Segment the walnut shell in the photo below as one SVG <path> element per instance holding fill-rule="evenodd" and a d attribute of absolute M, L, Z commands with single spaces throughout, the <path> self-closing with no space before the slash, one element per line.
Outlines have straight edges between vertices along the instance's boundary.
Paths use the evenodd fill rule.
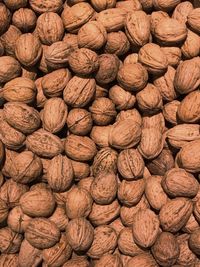
<path fill-rule="evenodd" d="M 141 136 L 141 129 L 140 125 L 136 122 L 135 122 L 130 119 L 126 119 L 126 120 L 115 122 L 117 123 L 114 123 L 110 131 L 109 138 L 109 144 L 113 147 L 119 149 L 125 149 L 134 147 L 140 140 Z"/>
<path fill-rule="evenodd" d="M 196 61 L 192 60 L 185 60 L 185 61 L 179 64 L 176 71 L 174 81 L 174 85 L 177 91 L 181 94 L 187 94 L 197 89 L 200 84 L 200 77 L 199 66 Z M 192 76 L 191 74 L 192 72 Z"/>
<path fill-rule="evenodd" d="M 140 200 L 141 199 L 144 192 L 145 187 L 145 183 L 144 179 L 140 179 L 135 181 L 131 181 L 121 180 L 123 181 L 119 184 L 118 191 L 117 196 L 118 194 L 118 198 L 123 205 L 130 206 L 136 205 Z"/>
<path fill-rule="evenodd" d="M 200 8 L 198 7 L 199 8 L 194 8 L 194 9 L 190 11 L 187 17 L 187 22 L 188 24 L 195 32 L 200 33 L 200 25 L 199 21 L 200 15 Z"/>
<path fill-rule="evenodd" d="M 91 3 L 94 8 L 97 12 L 99 12 L 106 9 L 115 7 L 116 3 L 116 0 L 91 0 Z"/>
<path fill-rule="evenodd" d="M 127 13 L 126 11 L 120 8 L 108 8 L 110 9 L 106 9 L 96 14 L 96 20 L 101 23 L 105 28 L 107 32 L 111 32 L 121 30 L 124 26 L 125 21 Z"/>
<path fill-rule="evenodd" d="M 46 12 L 59 12 L 62 8 L 63 3 L 62 0 L 54 0 L 50 2 L 51 1 L 46 1 L 45 3 L 41 3 L 41 1 L 39 0 L 30 0 L 29 3 L 31 7 L 35 12 L 40 14 Z"/>
<path fill-rule="evenodd" d="M 181 50 L 184 56 L 188 59 L 198 56 L 200 52 L 200 39 L 199 35 L 195 33 L 192 31 L 188 30 L 187 37 L 184 43 L 181 48 Z"/>
<path fill-rule="evenodd" d="M 171 266 L 176 263 L 177 260 L 180 252 L 179 246 L 175 237 L 173 234 L 166 232 L 162 232 L 158 237 L 156 241 L 151 250 L 153 255 L 156 260 L 160 265 Z M 165 247 L 165 252 L 163 255 L 163 247 Z"/>
<path fill-rule="evenodd" d="M 89 3 L 83 2 L 75 4 L 71 7 L 65 7 L 61 15 L 61 17 L 63 21 L 64 26 L 67 31 L 71 33 L 77 33 L 81 26 L 88 22 L 88 21 L 92 20 L 95 14 L 95 12 L 94 10 Z"/>
<path fill-rule="evenodd" d="M 61 205 L 58 204 L 56 208 L 53 213 L 48 219 L 56 224 L 60 230 L 60 231 L 64 231 L 69 221 L 69 220 L 66 215 L 65 207 Z"/>
<path fill-rule="evenodd" d="M 148 71 L 149 72 L 153 74 L 161 74 L 165 72 L 166 72 L 168 65 L 167 59 L 165 55 L 158 44 L 149 43 L 145 45 L 139 50 L 138 59 L 139 61 Z"/>
<path fill-rule="evenodd" d="M 24 33 L 26 34 L 22 34 L 18 39 L 16 43 L 15 49 L 15 53 L 17 58 L 20 62 L 23 65 L 28 67 L 33 66 L 37 63 L 40 58 L 42 54 L 42 47 L 40 42 L 39 39 L 32 34 L 30 33 Z"/>
<path fill-rule="evenodd" d="M 161 183 L 163 178 L 162 176 L 154 175 L 150 176 L 146 179 L 145 192 L 146 197 L 151 207 L 156 210 L 160 210 L 164 204 L 168 201 L 168 198 L 162 187 Z"/>
<path fill-rule="evenodd" d="M 115 54 L 118 56 L 121 56 L 125 54 L 129 51 L 130 47 L 130 44 L 124 32 L 120 31 L 116 32 L 112 32 L 107 35 L 107 41 L 104 49 L 106 53 Z M 126 3 L 128 1 L 126 1 L 122 3 Z"/>
<path fill-rule="evenodd" d="M 23 32 L 28 32 L 35 28 L 36 24 L 37 18 L 35 14 L 31 9 L 27 8 L 21 8 L 17 10 L 13 13 L 12 21 L 13 25 L 17 27 L 17 28 Z"/>
<path fill-rule="evenodd" d="M 76 219 L 72 219 L 68 224 L 66 228 L 66 236 L 69 243 L 73 250 L 80 252 L 80 251 L 84 251 L 88 250 L 91 246 L 94 238 L 94 230 L 91 224 L 84 218 L 74 218 Z"/>
<path fill-rule="evenodd" d="M 25 239 L 35 248 L 42 249 L 46 249 L 51 247 L 55 245 L 60 239 L 60 233 L 59 229 L 54 222 L 53 222 L 48 219 L 44 218 L 35 218 L 30 221 L 30 222 L 27 227 L 25 233 Z"/>
<path fill-rule="evenodd" d="M 39 112 L 35 109 L 29 106 L 24 103 L 16 102 L 9 102 L 4 105 L 4 107 L 3 111 L 5 120 L 13 127 L 18 130 L 26 134 L 28 133 L 28 134 L 33 132 L 39 128 L 40 124 L 40 119 Z"/>
<path fill-rule="evenodd" d="M 140 154 L 137 150 L 132 148 L 133 149 L 126 149 L 120 152 L 119 156 L 118 157 L 117 165 L 119 173 L 121 174 L 124 179 L 131 180 L 135 180 L 142 177 L 143 176 L 144 168 L 144 162 L 141 155 Z"/>
<path fill-rule="evenodd" d="M 69 243 L 65 234 L 63 234 L 65 233 L 61 234 L 61 237 L 58 243 L 56 243 L 53 247 L 45 249 L 42 252 L 42 257 L 44 262 L 48 265 L 55 267 L 59 265 L 63 265 L 70 257 L 72 252 L 72 249 Z"/>
<path fill-rule="evenodd" d="M 20 199 L 20 205 L 22 209 L 23 212 L 29 216 L 34 217 L 48 217 L 53 213 L 55 206 L 55 200 L 53 195 L 51 191 L 47 189 L 36 189 L 25 193 Z"/>
<path fill-rule="evenodd" d="M 19 261 L 18 254 L 2 254 L 0 257 L 0 266 L 9 267 L 18 267 L 19 265 Z"/>
<path fill-rule="evenodd" d="M 76 257 L 78 258 L 73 258 L 69 260 L 65 263 L 64 263 L 63 267 L 89 267 L 89 263 L 87 259 L 83 257 Z"/>
<path fill-rule="evenodd" d="M 106 224 L 105 225 L 110 223 L 118 217 L 120 212 L 120 206 L 118 200 L 114 200 L 112 203 L 105 205 L 101 205 L 94 203 L 93 204 L 91 212 L 89 215 L 89 219 L 93 225 L 97 226 Z"/>
<path fill-rule="evenodd" d="M 38 157 L 30 151 L 23 151 L 16 156 L 15 159 L 10 167 L 9 174 L 12 179 L 18 183 L 27 184 L 33 181 L 39 177 L 41 175 L 42 171 L 42 163 L 39 157 Z"/>
<path fill-rule="evenodd" d="M 55 70 L 50 73 L 47 74 L 42 77 L 41 84 L 42 90 L 47 97 L 57 97 L 62 96 L 63 91 L 67 84 L 71 78 L 71 74 L 68 69 L 60 68 L 62 69 Z"/>
<path fill-rule="evenodd" d="M 122 262 L 119 255 L 117 254 L 104 254 L 106 255 L 102 255 L 102 257 L 96 262 L 95 266 L 98 267 L 104 267 L 108 266 L 115 267 L 123 267 Z"/>
<path fill-rule="evenodd" d="M 156 11 L 152 12 L 150 19 L 151 25 L 151 32 L 154 33 L 155 28 L 158 23 L 160 23 L 160 21 L 164 18 L 169 18 L 169 17 L 168 13 L 167 13 L 163 11 Z"/>
<path fill-rule="evenodd" d="M 117 244 L 117 237 L 116 233 L 110 226 L 102 225 L 103 226 L 98 226 L 94 231 L 94 239 L 92 245 L 89 250 L 88 249 L 87 255 L 93 259 L 99 259 L 103 254 L 108 253 L 110 253 L 109 254 L 113 252 Z"/>
<path fill-rule="evenodd" d="M 173 18 L 181 22 L 185 23 L 187 22 L 187 18 L 189 14 L 193 9 L 193 5 L 192 3 L 188 1 L 184 1 L 184 2 L 179 3 L 176 7 L 173 12 L 172 17 Z"/>
<path fill-rule="evenodd" d="M 174 0 L 176 1 L 170 0 L 166 1 L 160 0 L 153 0 L 153 5 L 155 9 L 164 11 L 168 12 L 174 9 L 181 1 L 182 0 Z"/>
<path fill-rule="evenodd" d="M 95 79 L 91 78 L 82 78 L 77 76 L 73 76 L 73 77 L 67 84 L 64 90 L 63 95 L 64 100 L 69 106 L 76 107 L 80 107 L 78 108 L 84 107 L 93 99 L 95 92 L 95 88 L 96 84 Z"/>
<path fill-rule="evenodd" d="M 142 46 L 149 42 L 150 34 L 150 20 L 146 13 L 143 11 L 138 10 L 140 11 L 129 12 L 127 15 L 125 23 L 125 31 L 128 38 L 131 44 L 135 46 Z M 140 30 L 143 29 L 142 31 Z"/>
<path fill-rule="evenodd" d="M 148 79 L 148 74 L 146 69 L 140 63 L 136 63 L 134 64 L 124 64 L 119 70 L 117 76 L 117 80 L 120 86 L 126 90 L 131 91 L 138 91 L 142 89 L 146 86 Z"/>
<path fill-rule="evenodd" d="M 154 212 L 149 209 L 145 209 L 147 210 L 141 210 L 137 212 L 134 216 L 133 221 L 132 232 L 133 230 L 133 238 L 135 242 L 135 243 L 144 248 L 146 248 L 152 246 L 155 242 L 159 233 L 159 224 L 160 226 L 159 220 L 157 216 Z"/>
<path fill-rule="evenodd" d="M 11 14 L 8 8 L 2 3 L 0 3 L 0 15 L 1 19 L 0 24 L 0 34 L 1 36 L 4 32 L 5 33 L 9 26 L 11 18 Z"/>
<path fill-rule="evenodd" d="M 67 126 L 71 133 L 78 135 L 86 135 L 91 131 L 93 122 L 92 119 L 91 113 L 84 109 L 78 108 L 73 108 L 75 109 L 71 109 L 67 117 Z"/>
<path fill-rule="evenodd" d="M 62 40 L 64 33 L 64 26 L 62 20 L 59 15 L 53 12 L 45 12 L 38 17 L 37 22 L 36 30 L 41 42 L 46 45 L 50 45 L 55 42 L 60 41 Z"/>
<path fill-rule="evenodd" d="M 118 69 L 119 71 L 120 62 L 117 56 L 112 54 L 101 54 L 99 57 L 99 68 L 95 75 L 95 80 L 96 78 L 97 83 L 102 84 L 104 85 L 114 81 L 117 75 Z"/>
<path fill-rule="evenodd" d="M 9 213 L 9 208 L 5 201 L 1 199 L 0 200 L 0 223 L 4 222 L 7 218 Z"/>
<path fill-rule="evenodd" d="M 170 200 L 165 204 L 162 207 L 160 211 L 159 216 L 160 223 L 164 231 L 168 231 L 174 233 L 175 233 L 181 229 L 185 225 L 192 213 L 193 207 L 191 200 L 181 197 L 177 197 L 177 198 Z"/>
<path fill-rule="evenodd" d="M 171 67 L 176 67 L 179 63 L 181 59 L 182 54 L 181 53 L 181 49 L 179 47 L 175 47 L 169 46 L 171 47 L 161 47 L 161 49 L 164 53 L 167 59 L 168 63 L 168 65 L 173 66 Z"/>
<path fill-rule="evenodd" d="M 87 48 L 80 48 L 71 53 L 69 57 L 69 65 L 72 70 L 75 74 L 85 76 L 83 75 L 88 75 L 94 72 L 99 68 L 98 55 L 93 51 Z"/>
<path fill-rule="evenodd" d="M 16 253 L 19 251 L 21 244 L 21 243 L 23 239 L 22 235 L 12 231 L 9 227 L 4 227 L 0 229 L 0 251 L 3 255 L 3 253 L 7 254 L 11 254 Z"/>
<path fill-rule="evenodd" d="M 13 150 L 17 150 L 24 146 L 24 143 L 26 138 L 24 134 L 12 127 L 4 120 L 0 120 L 0 140 L 4 143 L 5 147 L 6 147 Z"/>
<path fill-rule="evenodd" d="M 59 137 L 56 136 L 45 130 L 41 129 L 40 129 L 29 135 L 26 139 L 26 145 L 31 151 L 39 156 L 50 158 L 51 158 L 63 152 L 64 148 L 63 149 L 63 145 Z"/>
<path fill-rule="evenodd" d="M 140 125 L 142 125 L 142 118 L 140 114 L 136 108 L 135 108 L 128 110 L 124 111 L 120 111 L 117 116 L 116 119 L 116 121 L 120 121 L 128 119 L 130 119 L 136 122 Z"/>
<path fill-rule="evenodd" d="M 114 86 L 110 88 L 109 93 L 109 97 L 113 102 L 116 106 L 116 109 L 119 110 L 124 110 L 133 108 L 134 104 L 135 104 L 136 100 L 135 96 L 130 93 L 131 92 L 126 91 L 121 87 L 117 85 L 114 85 Z"/>
<path fill-rule="evenodd" d="M 4 83 L 8 82 L 17 77 L 20 76 L 21 72 L 21 67 L 18 61 L 14 58 L 10 56 L 4 56 L 0 57 L 0 83 Z"/>
<path fill-rule="evenodd" d="M 10 211 L 7 220 L 8 226 L 10 227 L 12 231 L 19 233 L 24 233 L 26 228 L 29 223 L 31 219 L 32 218 L 24 213 L 23 212 L 20 206 L 16 206 Z"/>
<path fill-rule="evenodd" d="M 175 19 L 171 18 L 165 18 L 161 20 L 159 24 L 156 25 L 154 32 L 155 37 L 159 40 L 158 41 L 162 43 L 167 45 L 171 45 L 176 44 L 182 42 L 186 39 L 187 35 L 187 29 L 185 24 Z"/>
<path fill-rule="evenodd" d="M 90 134 L 91 139 L 94 141 L 97 146 L 101 148 L 106 147 L 110 146 L 109 145 L 108 138 L 109 140 L 109 133 L 112 127 L 113 126 L 109 125 L 107 126 L 94 126 L 93 125 L 92 130 Z"/>
<path fill-rule="evenodd" d="M 67 217 L 71 219 L 74 219 L 80 217 L 86 217 L 90 214 L 92 207 L 93 200 L 89 192 L 83 188 L 73 187 L 68 193 L 66 199 L 66 205 L 65 203 Z"/>
<path fill-rule="evenodd" d="M 152 256 L 148 253 L 142 253 L 130 259 L 127 264 L 127 267 L 132 267 L 130 266 L 139 267 L 143 267 L 147 266 L 152 267 L 156 267 L 158 266 L 156 262 Z"/>
<path fill-rule="evenodd" d="M 107 34 L 106 30 L 102 24 L 100 22 L 96 21 L 89 21 L 82 26 L 78 32 L 78 43 L 79 47 L 82 47 L 94 50 L 97 50 L 101 48 L 106 42 L 107 38 Z"/>
<path fill-rule="evenodd" d="M 117 171 L 117 162 L 118 154 L 115 150 L 110 148 L 111 147 L 106 147 L 99 150 L 94 158 L 92 169 L 93 173 L 95 176 L 102 172 L 106 172 L 113 171 L 115 174 Z"/>
<path fill-rule="evenodd" d="M 47 175 L 46 173 L 48 183 L 52 190 L 58 192 L 63 192 L 67 190 L 71 185 L 73 178 L 73 169 L 71 161 L 65 156 L 59 155 L 57 155 L 50 161 L 49 166 L 47 170 Z"/>
<path fill-rule="evenodd" d="M 36 96 L 36 87 L 34 81 L 30 80 L 31 79 L 20 77 L 16 77 L 18 78 L 13 79 L 5 84 L 3 91 L 3 95 L 4 97 L 7 101 L 11 101 L 25 103 L 32 103 L 34 100 Z"/>
<path fill-rule="evenodd" d="M 47 100 L 44 105 L 42 121 L 43 123 L 43 128 L 48 131 L 52 133 L 56 133 L 60 131 L 64 126 L 66 122 L 68 112 L 68 108 L 63 99 L 57 97 L 53 97 L 53 98 Z"/>
<path fill-rule="evenodd" d="M 70 134 L 72 135 L 67 136 L 65 143 L 65 151 L 66 153 L 71 159 L 79 161 L 85 161 L 92 160 L 96 154 L 97 152 L 96 146 L 94 142 L 89 137 L 85 136 L 84 137 L 76 135 Z"/>
<path fill-rule="evenodd" d="M 200 106 L 200 94 L 199 90 L 195 90 L 197 91 L 194 91 L 185 96 L 185 98 L 183 99 L 178 107 L 177 114 L 179 119 L 184 122 L 187 123 L 193 123 L 198 122 L 200 118 L 200 114 L 199 110 Z"/>
<path fill-rule="evenodd" d="M 91 185 L 90 190 L 91 195 L 94 201 L 98 204 L 104 205 L 105 204 L 109 204 L 115 199 L 117 192 L 117 188 L 118 186 L 116 176 L 114 173 L 101 173 L 96 176 L 95 177 Z"/>
<path fill-rule="evenodd" d="M 88 177 L 88 176 L 90 173 L 90 168 L 89 164 L 83 162 L 71 160 L 72 165 L 74 173 L 74 177 L 76 181 L 78 181 L 84 178 Z"/>
<path fill-rule="evenodd" d="M 118 240 L 118 247 L 121 253 L 124 253 L 122 254 L 127 255 L 133 257 L 144 252 L 144 250 L 138 246 L 135 242 L 133 238 L 132 229 L 129 227 L 124 227 L 126 228 L 122 229 L 119 235 Z"/>
<path fill-rule="evenodd" d="M 139 0 L 129 0 L 127 1 L 117 1 L 116 6 L 116 7 L 124 9 L 128 12 L 129 12 L 131 11 L 129 10 L 134 11 L 142 10 L 142 6 Z"/>
<path fill-rule="evenodd" d="M 173 101 L 168 103 L 163 106 L 163 115 L 166 121 L 170 122 L 173 125 L 177 125 L 178 123 L 177 118 L 177 114 L 178 108 L 180 104 L 180 101 L 176 100 Z"/>
<path fill-rule="evenodd" d="M 148 83 L 146 87 L 142 90 L 136 94 L 136 98 L 139 109 L 143 112 L 149 114 L 156 113 L 161 109 L 163 105 L 162 98 L 161 94 L 157 87 L 152 84 Z"/>
<path fill-rule="evenodd" d="M 115 117 L 117 113 L 116 112 L 114 103 L 109 99 L 104 97 L 100 97 L 102 98 L 98 98 L 93 102 L 91 107 L 89 107 L 90 113 L 91 111 L 92 118 L 95 124 L 103 126 L 107 125 L 112 122 Z"/>

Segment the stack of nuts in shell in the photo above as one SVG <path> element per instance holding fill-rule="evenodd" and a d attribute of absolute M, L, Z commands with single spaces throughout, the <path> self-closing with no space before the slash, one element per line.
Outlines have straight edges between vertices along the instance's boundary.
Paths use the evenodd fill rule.
<path fill-rule="evenodd" d="M 0 267 L 186 267 L 200 267 L 200 58 L 200 1 L 163 0 L 0 0 Z"/>

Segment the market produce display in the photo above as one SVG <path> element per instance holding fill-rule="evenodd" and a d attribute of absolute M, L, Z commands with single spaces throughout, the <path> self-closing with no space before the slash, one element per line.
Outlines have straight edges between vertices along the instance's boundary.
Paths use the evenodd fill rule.
<path fill-rule="evenodd" d="M 0 0 L 0 267 L 183 267 L 200 267 L 200 60 L 200 1 L 161 0 Z"/>

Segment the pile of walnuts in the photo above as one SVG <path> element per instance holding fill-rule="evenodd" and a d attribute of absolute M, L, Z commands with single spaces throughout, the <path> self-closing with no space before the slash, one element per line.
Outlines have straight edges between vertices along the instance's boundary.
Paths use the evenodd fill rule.
<path fill-rule="evenodd" d="M 200 61 L 200 1 L 161 0 L 0 0 L 0 267 L 186 267 L 200 267 Z"/>

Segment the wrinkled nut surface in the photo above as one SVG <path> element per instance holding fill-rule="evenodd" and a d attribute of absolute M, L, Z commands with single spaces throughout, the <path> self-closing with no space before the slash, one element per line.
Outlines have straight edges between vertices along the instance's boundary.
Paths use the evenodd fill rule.
<path fill-rule="evenodd" d="M 159 267 L 200 267 L 200 243 L 200 123 L 200 6 L 198 0 L 185 1 L 177 0 L 66 0 L 0 0 L 0 267 Z"/>

